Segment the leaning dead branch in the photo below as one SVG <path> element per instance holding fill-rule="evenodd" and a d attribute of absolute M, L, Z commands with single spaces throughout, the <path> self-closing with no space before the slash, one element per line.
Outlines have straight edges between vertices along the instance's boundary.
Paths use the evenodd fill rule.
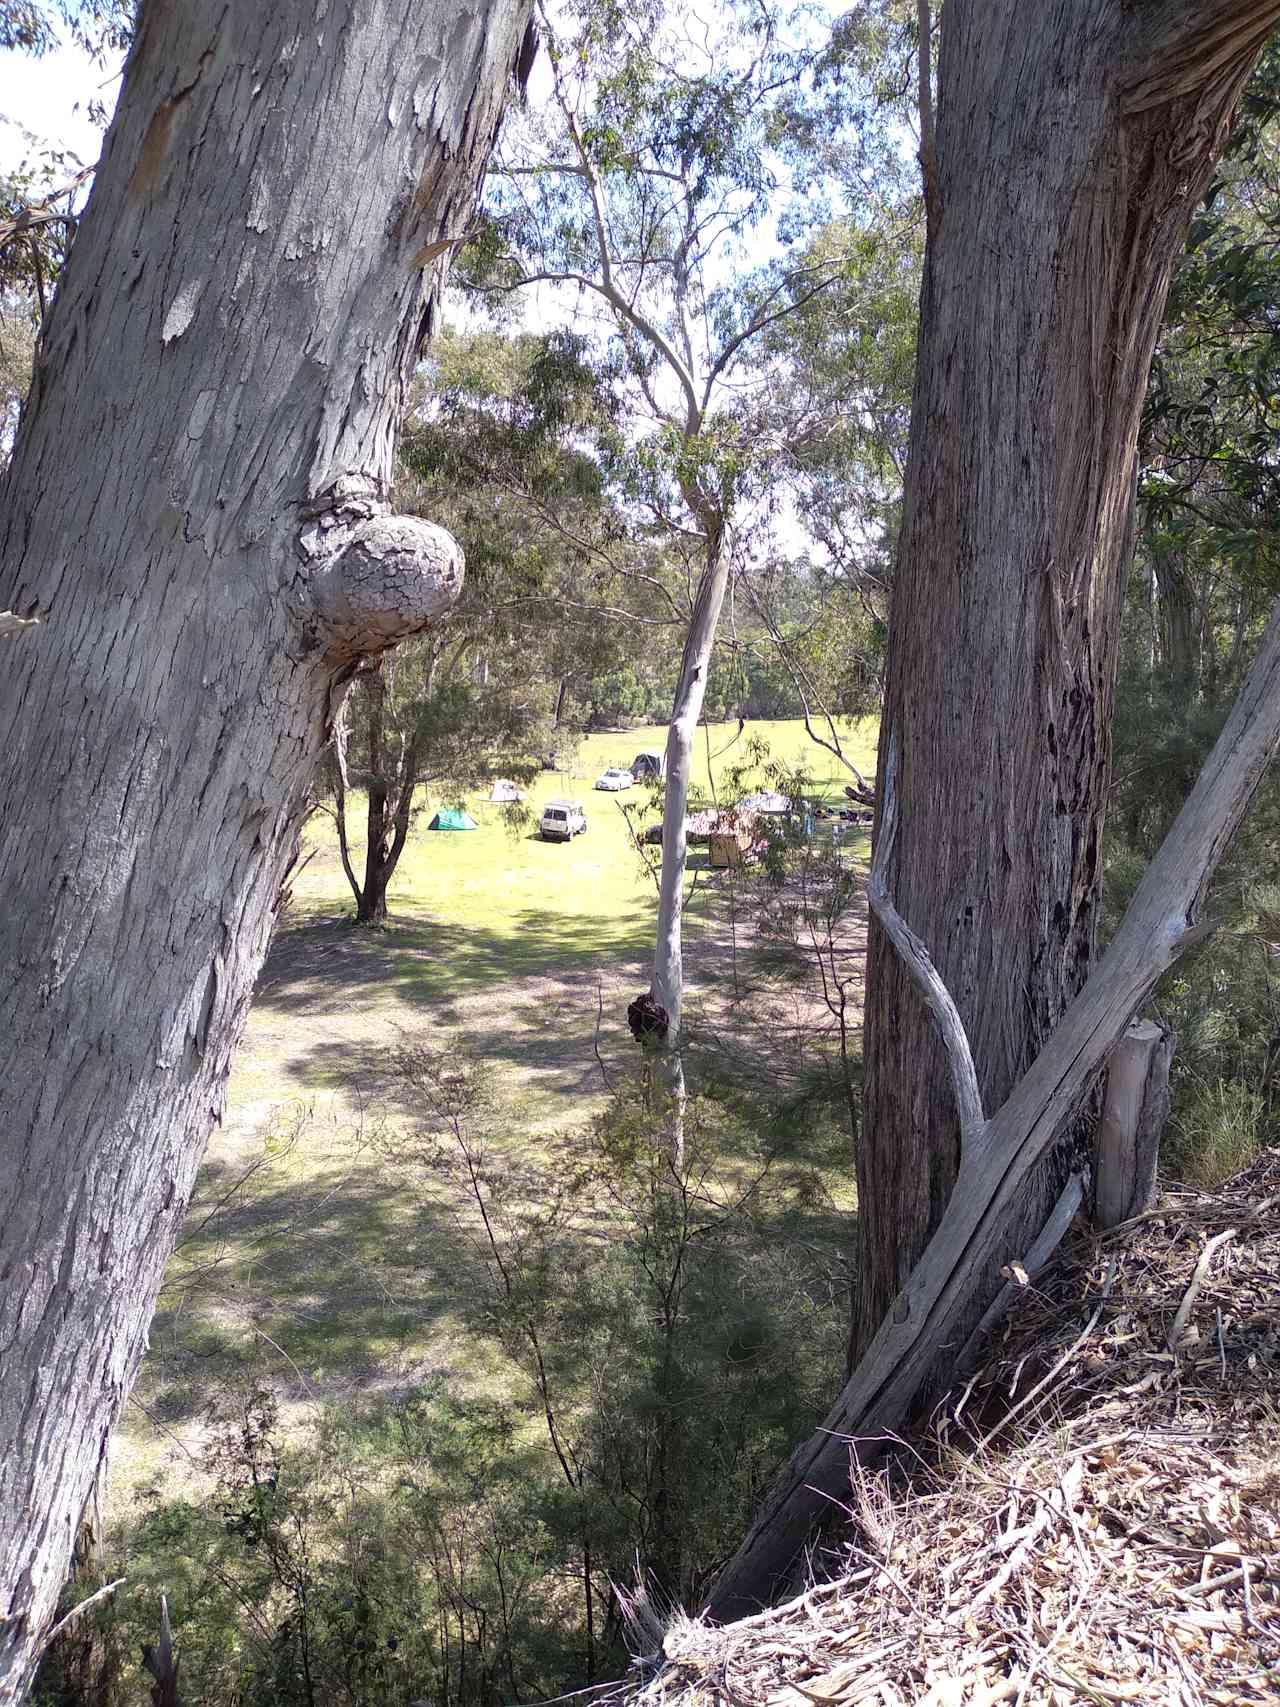
<path fill-rule="evenodd" d="M 967 1124 L 956 1186 L 934 1237 L 819 1431 L 797 1450 L 760 1510 L 749 1535 L 716 1584 L 709 1609 L 717 1618 L 733 1618 L 768 1601 L 832 1500 L 848 1495 L 849 1440 L 858 1459 L 871 1463 L 903 1422 L 945 1346 L 971 1320 L 976 1294 L 997 1258 L 1012 1209 L 1026 1180 L 1073 1114 L 1141 1002 L 1187 947 L 1207 935 L 1198 918 L 1209 881 L 1280 742 L 1280 602 L 1272 614 L 1256 661 L 1190 796 L 1139 886 L 1106 955 L 1001 1108 L 981 1123 L 969 1046 L 951 999 L 919 939 L 895 935 L 888 896 L 882 893 L 876 910 L 930 1007 L 947 1047 L 957 1105 Z"/>

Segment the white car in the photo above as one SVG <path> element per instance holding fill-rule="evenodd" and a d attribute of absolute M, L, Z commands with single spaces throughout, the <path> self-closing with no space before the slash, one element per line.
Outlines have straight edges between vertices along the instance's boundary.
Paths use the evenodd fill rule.
<path fill-rule="evenodd" d="M 597 790 L 616 792 L 631 788 L 635 782 L 631 771 L 617 768 L 608 768 L 599 778 L 593 786 Z"/>
<path fill-rule="evenodd" d="M 569 800 L 552 800 L 547 803 L 541 816 L 539 829 L 542 839 L 556 841 L 571 841 L 574 836 L 587 830 L 586 816 L 580 804 Z"/>

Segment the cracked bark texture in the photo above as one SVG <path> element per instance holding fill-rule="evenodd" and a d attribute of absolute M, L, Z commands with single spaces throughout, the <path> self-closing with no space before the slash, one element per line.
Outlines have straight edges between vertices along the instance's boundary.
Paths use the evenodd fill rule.
<path fill-rule="evenodd" d="M 63 1579 L 83 1507 L 142 1351 L 156 1291 L 226 1082 L 313 772 L 351 670 L 440 613 L 457 590 L 461 558 L 440 530 L 392 517 L 387 500 L 401 401 L 455 241 L 466 230 L 528 16 L 527 0 L 474 0 L 460 7 L 410 0 L 257 3 L 151 0 L 143 6 L 119 105 L 65 279 L 49 318 L 0 511 L 0 607 L 41 621 L 6 638 L 0 702 L 0 965 L 0 1703 L 23 1698 Z"/>
<path fill-rule="evenodd" d="M 966 1023 L 987 1108 L 999 1106 L 1084 981 L 1093 958 L 1122 586 L 1133 545 L 1133 492 L 1139 415 L 1170 275 L 1244 82 L 1280 10 L 1278 0 L 1189 0 L 1136 7 L 1121 0 L 949 0 L 942 13 L 937 132 L 937 189 L 928 238 L 907 487 L 894 590 L 881 753 L 896 739 L 902 819 L 887 877 L 898 909 L 927 946 Z M 870 946 L 864 1133 L 857 1160 L 863 1257 L 857 1343 L 865 1349 L 938 1224 L 957 1175 L 960 1131 L 944 1055 L 920 997 L 881 929 L 873 923 Z M 1062 1156 L 1044 1163 L 1009 1222 L 1004 1260 L 1030 1245 L 1067 1175 Z"/>

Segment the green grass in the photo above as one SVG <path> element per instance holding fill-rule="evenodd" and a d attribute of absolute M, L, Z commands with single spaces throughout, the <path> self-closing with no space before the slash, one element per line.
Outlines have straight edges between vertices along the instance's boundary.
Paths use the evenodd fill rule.
<path fill-rule="evenodd" d="M 389 907 L 398 919 L 436 920 L 448 930 L 433 937 L 438 954 L 420 937 L 404 944 L 414 959 L 393 953 L 398 994 L 411 983 L 429 1000 L 540 971 L 552 960 L 561 967 L 578 967 L 645 943 L 652 927 L 654 883 L 644 875 L 620 806 L 654 802 L 647 819 L 657 821 L 661 800 L 642 785 L 619 795 L 593 792 L 592 783 L 609 765 L 627 765 L 638 750 L 661 746 L 665 730 L 642 728 L 622 733 L 593 734 L 583 740 L 571 773 L 543 773 L 528 789 L 529 826 L 514 834 L 482 792 L 463 797 L 480 828 L 474 832 L 430 832 L 427 827 L 438 805 L 453 803 L 453 795 L 424 791 L 413 829 L 389 891 Z M 764 741 L 774 761 L 805 773 L 810 793 L 837 800 L 848 777 L 832 756 L 808 740 L 801 722 L 754 722 L 739 739 L 736 724 L 711 725 L 699 737 L 693 783 L 703 796 L 724 800 L 731 770 L 744 762 L 750 740 Z M 300 915 L 346 913 L 353 905 L 328 821 L 317 817 L 308 836 L 315 856 L 295 887 L 295 907 Z M 544 803 L 563 796 L 581 801 L 588 817 L 588 832 L 567 844 L 542 842 L 535 830 Z M 852 759 L 866 774 L 874 771 L 876 721 L 844 726 Z M 742 780 L 748 789 L 765 783 L 765 771 L 754 765 Z M 695 850 L 690 876 L 706 862 Z"/>

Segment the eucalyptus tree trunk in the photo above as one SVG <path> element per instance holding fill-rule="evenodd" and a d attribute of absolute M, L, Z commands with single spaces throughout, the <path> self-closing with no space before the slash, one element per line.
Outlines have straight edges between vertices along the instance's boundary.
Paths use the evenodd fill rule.
<path fill-rule="evenodd" d="M 942 13 L 936 153 L 905 505 L 893 597 L 881 756 L 896 743 L 902 814 L 887 885 L 957 1001 L 988 1107 L 1000 1104 L 1085 980 L 1094 954 L 1122 588 L 1132 549 L 1137 426 L 1170 275 L 1248 74 L 1280 11 L 1279 0 L 949 0 Z M 943 1053 L 912 979 L 878 925 L 871 930 L 864 1133 L 857 1162 L 863 1249 L 858 1344 L 867 1347 L 940 1220 L 959 1169 L 959 1125 Z M 1065 1177 L 1061 1153 L 1043 1163 L 1010 1215 L 996 1264 L 1028 1247 Z"/>
<path fill-rule="evenodd" d="M 878 781 L 864 1129 L 858 1164 L 862 1242 L 861 1357 L 821 1427 L 795 1451 L 712 1593 L 713 1615 L 734 1618 L 780 1591 L 812 1528 L 847 1498 L 850 1457 L 870 1461 L 957 1356 L 998 1286 L 998 1265 L 1032 1248 L 1064 1172 L 1049 1159 L 1138 1004 L 1190 940 L 1210 876 L 1280 740 L 1280 608 L 1228 725 L 1099 968 L 1085 984 L 1093 953 L 1121 585 L 1132 545 L 1135 446 L 1150 357 L 1172 267 L 1250 69 L 1280 14 L 1279 0 L 949 0 L 943 14 L 936 149 L 930 150 L 929 226 L 908 474 L 894 594 Z"/>
<path fill-rule="evenodd" d="M 652 997 L 666 1013 L 666 1032 L 657 1042 L 662 1084 L 669 1101 L 668 1134 L 674 1165 L 682 1164 L 685 1092 L 681 1036 L 684 985 L 682 943 L 684 881 L 687 862 L 687 817 L 694 743 L 704 701 L 716 631 L 732 567 L 734 536 L 724 515 L 690 499 L 706 530 L 706 556 L 696 591 L 677 682 L 667 740 L 662 853 Z"/>
<path fill-rule="evenodd" d="M 709 1611 L 723 1620 L 747 1613 L 783 1585 L 814 1525 L 848 1502 L 851 1459 L 866 1467 L 894 1440 L 942 1361 L 952 1370 L 966 1362 L 974 1297 L 989 1298 L 989 1270 L 1027 1183 L 1159 977 L 1207 931 L 1198 919 L 1209 881 L 1260 782 L 1280 750 L 1280 600 L 1249 675 L 1184 807 L 1143 878 L 1099 968 L 1095 970 L 1029 1068 L 993 1113 L 982 1095 L 973 1054 L 954 1002 L 923 944 L 894 905 L 885 878 L 902 820 L 896 785 L 896 744 L 891 741 L 882 768 L 878 843 L 868 887 L 871 909 L 915 983 L 948 1056 L 954 1099 L 961 1112 L 961 1166 L 937 1231 L 822 1424 L 794 1453 L 762 1504 L 746 1539 L 716 1581 Z M 1061 1235 L 1082 1194 L 1080 1174 L 1069 1180 L 1042 1234 L 1019 1253 L 1029 1270 L 1042 1261 L 1047 1238 Z"/>
<path fill-rule="evenodd" d="M 387 890 L 406 842 L 417 779 L 419 741 L 416 732 L 401 733 L 398 754 L 392 759 L 388 752 L 387 707 L 388 683 L 383 668 L 377 667 L 361 674 L 357 690 L 365 700 L 364 721 L 368 757 L 367 828 L 364 882 L 356 882 L 348 859 L 345 863 L 357 903 L 357 918 L 361 923 L 382 924 L 388 917 Z M 344 821 L 340 827 L 340 839 L 345 848 L 345 789 L 338 805 Z"/>
<path fill-rule="evenodd" d="M 468 6 L 233 1 L 211 10 L 187 0 L 143 4 L 116 119 L 45 337 L 3 496 L 0 608 L 39 622 L 7 637 L 0 700 L 0 1035 L 6 1043 L 0 1089 L 0 1703 L 25 1694 L 99 1463 L 144 1346 L 155 1294 L 225 1084 L 317 759 L 353 669 L 443 613 L 460 589 L 461 553 L 443 529 L 391 514 L 388 498 L 399 410 L 453 244 L 466 230 L 528 14 L 525 0 L 475 0 Z"/>

